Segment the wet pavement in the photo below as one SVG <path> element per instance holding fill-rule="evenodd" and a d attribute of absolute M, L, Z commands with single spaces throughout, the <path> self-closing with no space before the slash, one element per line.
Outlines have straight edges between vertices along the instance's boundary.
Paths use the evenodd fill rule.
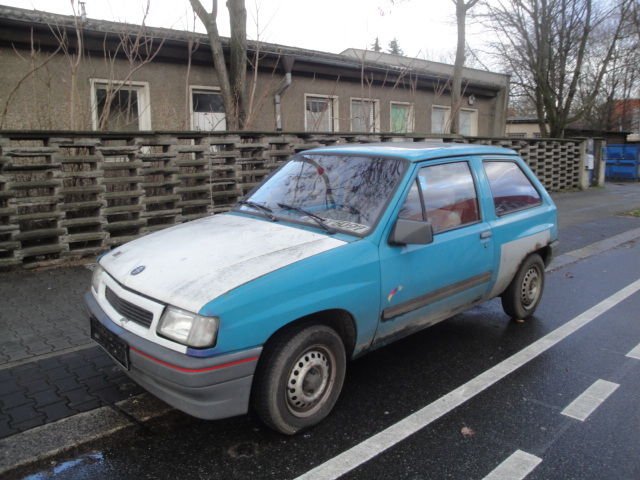
<path fill-rule="evenodd" d="M 508 320 L 495 300 L 350 363 L 344 390 L 333 414 L 315 429 L 294 437 L 285 437 L 268 430 L 250 416 L 218 421 L 201 421 L 176 412 L 143 426 L 133 428 L 72 453 L 21 472 L 12 478 L 94 479 L 183 478 L 295 478 L 433 402 L 516 353 L 638 279 L 640 270 L 640 243 L 631 243 L 549 274 L 544 300 L 533 320 L 521 323 Z M 640 293 L 635 293 L 499 382 L 343 477 L 348 479 L 391 478 L 482 478 L 518 449 L 542 460 L 527 478 L 634 479 L 640 474 L 640 444 L 637 439 L 640 416 L 637 399 L 640 394 L 640 361 L 625 355 L 640 344 Z M 561 411 L 598 379 L 614 382 L 620 387 L 583 422 L 563 415 Z"/>
<path fill-rule="evenodd" d="M 204 462 L 200 456 L 204 450 L 217 459 L 213 464 L 204 461 L 205 470 L 188 470 L 197 477 L 216 467 L 233 478 L 234 464 L 245 458 L 269 459 L 272 455 L 285 457 L 291 464 L 275 462 L 269 470 L 260 463 L 244 469 L 235 478 L 244 478 L 249 475 L 268 478 L 288 477 L 301 472 L 398 419 L 458 385 L 466 376 L 479 372 L 530 342 L 561 321 L 580 312 L 580 307 L 598 297 L 601 287 L 610 288 L 616 282 L 596 269 L 585 275 L 585 284 L 577 288 L 573 269 L 583 267 L 571 265 L 552 275 L 554 286 L 547 288 L 547 296 L 558 295 L 560 299 L 542 304 L 548 310 L 543 322 L 524 326 L 507 323 L 497 300 L 368 356 L 351 364 L 346 388 L 341 401 L 346 407 L 335 413 L 333 428 L 321 426 L 293 440 L 274 434 L 249 417 L 219 422 L 201 422 L 176 412 L 120 441 L 132 446 L 130 456 L 140 455 L 139 462 L 154 472 L 145 455 L 151 451 L 167 456 L 179 454 L 182 467 L 192 454 L 196 464 Z M 0 340 L 0 438 L 5 437 L 91 409 L 116 403 L 141 392 L 88 337 L 88 325 L 81 298 L 88 287 L 91 273 L 85 266 L 31 272 L 18 271 L 0 273 L 0 324 L 4 334 Z M 612 184 L 585 192 L 565 193 L 555 196 L 560 212 L 560 253 L 580 248 L 616 234 L 640 227 L 640 218 L 618 215 L 640 207 L 640 183 Z M 98 455 L 72 459 L 76 466 L 68 466 L 54 475 L 70 475 L 88 462 L 91 468 L 124 468 L 118 462 L 118 439 Z M 156 472 L 162 478 L 167 471 L 179 475 L 183 469 L 161 461 Z M 180 442 L 169 441 L 174 431 Z M 193 444 L 192 438 L 204 444 Z"/>

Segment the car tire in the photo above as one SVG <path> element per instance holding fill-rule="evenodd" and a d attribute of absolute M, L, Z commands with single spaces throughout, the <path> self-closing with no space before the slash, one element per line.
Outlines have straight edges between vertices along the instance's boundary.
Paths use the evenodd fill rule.
<path fill-rule="evenodd" d="M 532 254 L 526 258 L 520 267 L 514 278 L 501 297 L 503 308 L 506 314 L 515 319 L 525 319 L 531 317 L 534 313 L 540 302 L 543 293 L 545 280 L 545 267 L 542 258 L 537 254 Z"/>
<path fill-rule="evenodd" d="M 318 324 L 292 330 L 277 337 L 266 347 L 256 373 L 252 395 L 253 408 L 264 423 L 275 430 L 287 435 L 292 435 L 317 424 L 329 414 L 337 401 L 343 385 L 346 369 L 346 355 L 343 341 L 336 331 L 325 325 Z"/>

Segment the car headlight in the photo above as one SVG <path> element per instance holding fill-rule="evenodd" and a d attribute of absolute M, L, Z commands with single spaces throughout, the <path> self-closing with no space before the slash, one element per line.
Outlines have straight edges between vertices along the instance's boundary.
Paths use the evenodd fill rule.
<path fill-rule="evenodd" d="M 93 271 L 91 284 L 94 291 L 94 292 L 98 293 L 100 281 L 104 270 L 99 264 L 96 264 L 96 265 Z"/>
<path fill-rule="evenodd" d="M 174 307 L 168 306 L 165 311 L 160 320 L 156 331 L 160 335 L 185 345 L 197 348 L 210 347 L 215 344 L 218 328 L 219 321 L 217 317 L 206 317 Z"/>

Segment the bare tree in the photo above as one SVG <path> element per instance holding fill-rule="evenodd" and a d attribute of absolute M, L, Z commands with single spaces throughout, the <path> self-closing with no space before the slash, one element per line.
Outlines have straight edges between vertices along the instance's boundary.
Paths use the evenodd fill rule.
<path fill-rule="evenodd" d="M 451 100 L 451 133 L 458 134 L 460 129 L 459 124 L 459 111 L 461 106 L 462 84 L 462 74 L 465 61 L 466 33 L 466 18 L 468 11 L 477 4 L 480 0 L 451 0 L 454 4 L 456 8 L 457 32 L 457 46 L 452 83 Z"/>
<path fill-rule="evenodd" d="M 67 29 L 56 25 L 49 25 L 50 29 L 69 64 L 70 80 L 69 110 L 70 112 L 70 129 L 77 129 L 78 125 L 76 110 L 77 108 L 77 86 L 78 72 L 84 56 L 84 48 L 82 22 L 78 16 L 75 7 L 74 0 L 70 1 L 73 14 L 74 24 L 73 35 L 75 38 L 75 45 L 69 40 Z"/>
<path fill-rule="evenodd" d="M 97 128 L 101 130 L 109 129 L 114 113 L 125 116 L 125 123 L 138 118 L 138 112 L 134 110 L 134 100 L 130 94 L 124 94 L 123 89 L 130 87 L 135 74 L 146 65 L 152 62 L 161 50 L 165 40 L 156 38 L 147 30 L 146 21 L 149 12 L 150 0 L 147 0 L 145 11 L 141 22 L 134 31 L 125 30 L 118 33 L 119 40 L 115 48 L 107 45 L 108 34 L 105 34 L 103 45 L 104 60 L 108 74 L 107 84 L 104 89 L 104 97 L 99 104 L 92 105 L 92 108 L 98 109 L 97 114 L 98 119 Z M 121 72 L 117 74 L 119 62 L 124 58 L 127 66 L 124 74 Z M 122 110 L 118 112 L 113 112 L 116 102 Z M 116 99 L 126 101 L 126 106 L 116 101 Z"/>
<path fill-rule="evenodd" d="M 495 32 L 498 39 L 494 46 L 504 64 L 513 75 L 512 84 L 515 90 L 527 96 L 535 106 L 542 136 L 563 137 L 567 126 L 583 117 L 587 108 L 596 100 L 605 77 L 609 69 L 622 33 L 622 28 L 634 0 L 616 0 L 610 3 L 586 0 L 497 0 L 483 2 L 484 10 L 479 17 Z M 584 96 L 584 102 L 577 108 L 576 100 L 585 80 L 585 64 L 590 47 L 602 32 L 601 27 L 608 22 L 613 22 L 606 43 L 593 63 L 596 67 L 589 90 Z"/>
<path fill-rule="evenodd" d="M 41 52 L 36 48 L 34 40 L 34 33 L 32 28 L 30 34 L 30 48 L 28 57 L 24 56 L 14 47 L 14 51 L 19 58 L 30 66 L 16 83 L 6 97 L 3 109 L 0 115 L 0 128 L 6 127 L 6 122 L 9 111 L 14 99 L 26 81 L 36 75 L 38 71 L 42 69 L 62 50 L 60 45 L 52 52 L 48 54 L 45 58 L 41 60 Z M 47 122 L 51 123 L 51 118 L 47 118 Z M 38 98 L 35 94 L 31 96 L 36 99 Z M 42 129 L 42 124 L 38 126 Z"/>
<path fill-rule="evenodd" d="M 225 109 L 227 127 L 232 130 L 244 129 L 247 103 L 245 87 L 246 81 L 247 53 L 246 26 L 246 11 L 244 0 L 227 0 L 227 6 L 229 10 L 231 32 L 229 48 L 229 70 L 227 65 L 217 23 L 218 1 L 212 0 L 211 12 L 207 12 L 199 0 L 189 0 L 195 13 L 206 28 L 211 48 L 213 64 L 216 72 Z"/>

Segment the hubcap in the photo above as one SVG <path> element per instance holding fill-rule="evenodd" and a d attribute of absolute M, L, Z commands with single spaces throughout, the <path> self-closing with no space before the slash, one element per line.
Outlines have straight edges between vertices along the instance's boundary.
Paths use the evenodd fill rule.
<path fill-rule="evenodd" d="M 539 269 L 533 266 L 528 269 L 524 276 L 521 288 L 521 299 L 524 307 L 528 309 L 535 305 L 540 294 L 541 280 Z"/>
<path fill-rule="evenodd" d="M 328 395 L 334 380 L 333 359 L 331 353 L 319 347 L 313 347 L 301 355 L 292 368 L 287 383 L 287 404 L 290 411 L 295 415 L 301 417 L 309 416 L 319 409 Z"/>

